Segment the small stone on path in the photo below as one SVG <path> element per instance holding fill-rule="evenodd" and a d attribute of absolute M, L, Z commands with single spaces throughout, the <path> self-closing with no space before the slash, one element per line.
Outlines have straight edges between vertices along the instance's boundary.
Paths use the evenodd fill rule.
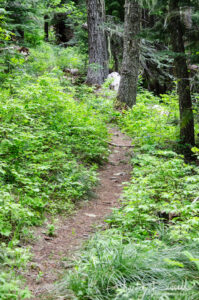
<path fill-rule="evenodd" d="M 93 214 L 85 213 L 85 215 L 92 218 L 96 218 L 97 216 Z"/>

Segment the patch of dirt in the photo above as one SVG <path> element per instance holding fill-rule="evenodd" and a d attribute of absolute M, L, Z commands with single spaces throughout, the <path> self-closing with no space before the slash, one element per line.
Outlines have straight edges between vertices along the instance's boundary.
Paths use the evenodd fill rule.
<path fill-rule="evenodd" d="M 104 219 L 111 213 L 111 209 L 119 206 L 119 199 L 123 190 L 123 183 L 128 182 L 130 178 L 131 168 L 129 161 L 129 156 L 132 152 L 130 139 L 115 128 L 111 128 L 112 140 L 110 144 L 110 148 L 111 152 L 108 163 L 103 166 L 99 172 L 99 184 L 95 191 L 96 196 L 93 200 L 83 203 L 81 207 L 71 216 L 67 218 L 59 217 L 58 228 L 56 231 L 56 236 L 51 238 L 44 234 L 44 228 L 38 228 L 36 233 L 38 238 L 34 245 L 32 247 L 33 258 L 30 264 L 28 274 L 26 275 L 28 286 L 33 295 L 34 295 L 32 299 L 48 299 L 44 296 L 53 288 L 53 284 L 58 280 L 66 269 L 71 267 L 68 264 L 64 265 L 64 258 L 70 258 L 81 246 L 84 241 L 99 228 L 99 226 L 105 227 Z"/>

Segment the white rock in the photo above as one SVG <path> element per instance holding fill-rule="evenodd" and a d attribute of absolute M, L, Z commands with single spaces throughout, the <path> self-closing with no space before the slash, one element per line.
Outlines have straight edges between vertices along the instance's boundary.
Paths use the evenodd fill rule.
<path fill-rule="evenodd" d="M 98 217 L 94 214 L 85 213 L 85 215 L 91 218 L 95 218 Z"/>
<path fill-rule="evenodd" d="M 157 110 L 160 114 L 160 115 L 164 115 L 168 116 L 169 114 L 169 112 L 165 110 L 159 105 L 154 105 L 151 107 L 153 110 Z"/>
<path fill-rule="evenodd" d="M 118 91 L 120 83 L 121 77 L 119 74 L 120 73 L 114 72 L 113 72 L 108 75 L 108 79 L 112 79 L 112 81 L 110 85 L 110 89 L 117 91 Z"/>
<path fill-rule="evenodd" d="M 66 73 L 68 73 L 75 76 L 76 75 L 78 75 L 79 71 L 80 70 L 73 68 L 75 69 L 65 68 L 64 71 Z"/>

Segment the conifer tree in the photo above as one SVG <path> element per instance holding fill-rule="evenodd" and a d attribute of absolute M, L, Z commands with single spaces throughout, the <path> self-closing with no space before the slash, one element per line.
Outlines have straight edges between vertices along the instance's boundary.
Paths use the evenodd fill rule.
<path fill-rule="evenodd" d="M 189 61 L 191 62 L 196 57 L 195 53 L 197 53 L 195 41 L 194 34 L 198 33 L 198 22 L 194 23 L 192 20 L 195 10 L 199 7 L 198 1 L 192 0 L 169 0 L 165 1 L 161 0 L 143 0 L 142 3 L 150 5 L 151 13 L 155 16 L 154 25 L 149 31 L 153 37 L 153 40 L 157 39 L 162 41 L 167 44 L 170 50 L 169 54 L 173 61 L 174 70 L 173 74 L 177 82 L 177 91 L 179 99 L 180 123 L 180 138 L 183 152 L 188 159 L 191 153 L 190 148 L 195 144 L 194 121 L 190 85 L 190 77 L 188 69 L 187 54 L 189 55 Z M 191 43 L 189 42 L 191 37 Z"/>
<path fill-rule="evenodd" d="M 8 18 L 9 16 L 8 26 L 11 31 L 15 34 L 16 38 L 20 40 L 20 39 L 23 40 L 24 38 L 25 31 L 29 31 L 34 30 L 35 24 L 35 16 L 39 16 L 40 6 L 41 8 L 40 3 L 41 4 L 39 0 L 35 0 L 34 2 L 31 0 L 24 0 L 18 1 L 14 0 L 8 0 L 4 2 L 4 7 L 7 12 Z"/>
<path fill-rule="evenodd" d="M 191 98 L 189 76 L 186 58 L 185 53 L 185 49 L 183 37 L 183 25 L 181 20 L 180 11 L 179 0 L 169 0 L 169 29 L 171 46 L 174 53 L 174 58 L 175 74 L 177 81 L 179 101 L 180 117 L 180 131 L 181 143 L 184 145 L 195 145 L 194 128 L 194 121 Z"/>
<path fill-rule="evenodd" d="M 88 24 L 88 32 L 89 54 L 89 64 L 87 76 L 87 84 L 101 85 L 108 76 L 108 56 L 107 41 L 106 34 L 104 29 L 105 17 L 105 7 L 104 0 L 87 0 Z"/>
<path fill-rule="evenodd" d="M 138 1 L 134 0 L 125 0 L 125 17 L 124 40 L 124 47 L 122 68 L 121 75 L 121 81 L 118 94 L 118 98 L 119 102 L 124 103 L 129 107 L 131 107 L 136 103 L 137 87 L 139 67 L 139 40 L 138 35 L 140 31 L 141 13 L 141 9 Z"/>

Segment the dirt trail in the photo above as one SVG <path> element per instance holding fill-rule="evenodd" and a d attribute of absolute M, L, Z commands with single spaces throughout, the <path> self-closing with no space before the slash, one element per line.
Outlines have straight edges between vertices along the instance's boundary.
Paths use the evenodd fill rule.
<path fill-rule="evenodd" d="M 33 258 L 27 276 L 28 285 L 34 296 L 32 299 L 48 299 L 46 295 L 52 288 L 54 283 L 69 266 L 70 265 L 65 264 L 63 259 L 67 257 L 71 257 L 74 252 L 81 247 L 83 241 L 87 239 L 90 235 L 96 231 L 96 227 L 100 225 L 105 226 L 104 220 L 106 216 L 110 214 L 112 208 L 119 206 L 118 199 L 119 199 L 123 189 L 122 183 L 129 181 L 131 169 L 129 162 L 129 153 L 133 150 L 130 150 L 131 140 L 115 128 L 109 130 L 112 134 L 112 139 L 111 144 L 122 145 L 126 147 L 118 147 L 110 145 L 111 154 L 110 154 L 108 163 L 100 169 L 99 174 L 100 183 L 95 190 L 96 198 L 83 204 L 71 217 L 65 219 L 61 217 L 58 224 L 55 237 L 50 238 L 43 233 L 44 229 L 41 228 L 37 230 L 37 234 L 38 238 L 32 248 Z"/>

